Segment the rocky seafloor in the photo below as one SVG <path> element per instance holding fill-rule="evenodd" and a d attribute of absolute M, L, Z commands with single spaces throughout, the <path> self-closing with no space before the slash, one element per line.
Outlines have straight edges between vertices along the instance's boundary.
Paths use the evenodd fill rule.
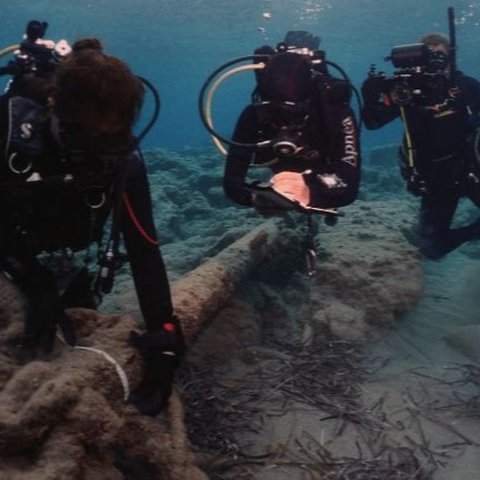
<path fill-rule="evenodd" d="M 312 219 L 316 254 L 315 275 L 309 275 L 306 260 L 308 233 L 306 215 L 291 213 L 266 221 L 253 210 L 235 206 L 224 196 L 221 186 L 222 160 L 214 150 L 153 151 L 146 153 L 157 227 L 176 305 L 183 311 L 199 307 L 191 302 L 205 302 L 211 307 L 201 310 L 203 325 L 189 325 L 190 348 L 177 377 L 176 391 L 166 412 L 155 419 L 142 416 L 124 401 L 125 386 L 112 363 L 93 351 L 67 348 L 59 342 L 51 356 L 26 363 L 13 359 L 8 347 L 20 336 L 25 302 L 5 278 L 1 280 L 0 329 L 0 480 L 126 479 L 288 479 L 433 478 L 451 458 L 439 456 L 430 434 L 437 440 L 438 429 L 409 431 L 429 405 L 418 384 L 409 394 L 410 404 L 386 408 L 385 393 L 372 386 L 387 362 L 386 356 L 369 356 L 366 346 L 383 338 L 422 297 L 425 288 L 419 252 L 405 240 L 415 223 L 416 201 L 404 194 L 396 167 L 394 147 L 374 150 L 363 170 L 363 187 L 358 201 L 344 210 L 336 225 L 328 226 L 321 217 Z M 125 372 L 130 387 L 140 375 L 141 361 L 127 343 L 129 330 L 141 328 L 141 320 L 127 265 L 118 273 L 114 290 L 97 311 L 77 309 L 69 311 L 79 334 L 80 345 L 106 351 Z M 274 240 L 257 249 L 258 239 L 244 241 L 252 231 L 264 236 L 263 227 Z M 475 385 L 475 370 L 458 369 L 455 374 L 467 384 Z M 467 440 L 450 431 L 449 448 L 471 447 Z M 456 411 L 461 416 L 476 404 L 474 389 Z M 400 431 L 391 417 L 393 407 L 411 416 L 401 419 L 406 428 Z M 462 248 L 465 259 L 477 257 L 475 245 Z M 475 214 L 465 208 L 459 218 L 465 222 Z M 192 273 L 200 270 L 204 273 L 199 280 Z"/>

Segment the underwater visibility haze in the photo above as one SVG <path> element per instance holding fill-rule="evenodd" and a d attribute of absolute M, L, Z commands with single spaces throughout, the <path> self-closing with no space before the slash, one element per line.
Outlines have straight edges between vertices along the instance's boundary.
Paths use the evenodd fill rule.
<path fill-rule="evenodd" d="M 208 76 L 225 62 L 251 53 L 263 44 L 277 45 L 289 30 L 307 30 L 320 37 L 327 59 L 344 68 L 354 86 L 359 89 L 372 63 L 381 71 L 392 73 L 392 65 L 385 60 L 393 46 L 417 42 L 428 31 L 448 33 L 447 8 L 454 7 L 456 19 L 457 65 L 465 74 L 480 80 L 480 1 L 454 0 L 86 0 L 13 0 L 3 5 L 0 49 L 19 42 L 28 21 L 32 19 L 49 22 L 46 39 L 74 41 L 83 37 L 99 37 L 107 53 L 119 56 L 157 88 L 161 99 L 161 112 L 157 122 L 143 143 L 149 168 L 154 202 L 159 202 L 157 226 L 170 278 L 174 281 L 205 260 L 264 220 L 252 210 L 234 207 L 222 193 L 221 158 L 212 158 L 212 140 L 201 122 L 197 105 L 199 92 Z M 480 254 L 476 242 L 438 262 L 419 260 L 419 252 L 406 242 L 401 231 L 415 221 L 418 200 L 404 193 L 396 159 L 391 161 L 403 133 L 399 120 L 377 131 L 362 130 L 365 191 L 359 201 L 346 209 L 336 228 L 321 225 L 317 284 L 307 292 L 323 319 L 339 311 L 345 332 L 363 314 L 364 303 L 391 328 L 386 340 L 366 347 L 374 357 L 395 357 L 391 369 L 359 388 L 366 399 L 381 410 L 384 400 L 376 401 L 378 391 L 388 389 L 391 412 L 409 412 L 410 428 L 423 413 L 425 422 L 430 421 L 424 446 L 432 439 L 440 443 L 444 410 L 433 408 L 453 390 L 446 382 L 431 403 L 426 394 L 416 405 L 414 396 L 407 398 L 408 408 L 398 408 L 414 377 L 397 377 L 398 370 L 421 372 L 435 397 L 436 380 L 448 363 L 464 359 L 443 340 L 459 327 L 477 329 L 480 292 Z M 299 359 L 289 352 L 273 352 L 272 343 L 258 348 L 246 351 L 247 367 L 239 373 L 238 391 L 223 404 L 214 400 L 205 409 L 236 405 L 245 396 L 266 386 L 274 393 L 262 392 L 267 403 L 297 379 L 290 369 Z M 233 307 L 224 314 L 224 322 L 264 315 L 272 337 L 287 324 L 288 309 L 303 308 L 306 274 L 295 272 L 303 278 L 288 293 L 265 286 L 238 294 L 246 297 L 239 314 Z M 222 84 L 214 99 L 213 118 L 218 133 L 230 137 L 240 110 L 249 102 L 255 79 L 252 71 L 235 76 Z M 425 461 L 441 458 L 432 468 L 436 476 L 391 476 L 400 479 L 471 480 L 478 477 L 478 410 L 462 431 L 449 430 L 451 444 L 444 448 L 473 447 L 458 477 L 452 476 L 452 470 L 443 470 L 441 449 Z M 369 425 L 377 441 L 385 431 L 394 431 L 396 445 L 403 446 L 408 432 L 400 431 L 398 416 L 389 423 L 378 415 Z M 131 281 L 126 274 L 116 283 L 118 297 L 111 302 L 121 311 L 131 312 Z M 200 359 L 237 346 L 220 335 L 209 345 L 192 348 Z M 281 453 L 280 444 L 287 441 L 282 416 L 272 414 L 272 438 Z M 264 355 L 266 376 L 277 366 L 277 377 L 261 383 L 255 365 L 256 355 Z M 319 369 L 310 359 L 311 376 L 305 382 L 306 397 L 311 384 L 318 387 Z M 295 427 L 308 429 L 314 418 L 299 409 Z M 147 92 L 147 103 L 139 123 L 139 129 L 149 120 L 153 103 Z M 258 480 L 320 478 L 281 476 L 265 470 Z M 395 315 L 407 311 L 420 295 L 420 302 L 397 323 L 392 320 Z M 235 412 L 227 409 L 227 426 L 239 421 Z M 329 432 L 315 417 L 318 439 Z M 330 283 L 331 278 L 354 282 L 348 288 Z M 269 302 L 276 307 L 266 313 L 256 306 Z M 255 333 L 258 326 L 252 322 L 243 332 Z M 378 165 L 367 158 L 380 151 Z M 240 383 L 253 372 L 247 381 L 258 382 L 253 387 Z M 480 357 L 476 341 L 472 336 L 472 350 Z M 478 217 L 478 211 L 463 213 L 462 221 L 469 215 Z M 184 397 L 196 405 L 196 393 Z M 472 392 L 478 397 L 479 374 Z M 210 430 L 214 423 L 205 421 L 201 427 Z M 430 451 L 417 445 L 420 456 Z M 211 479 L 253 478 L 215 476 Z M 197 435 L 201 442 L 205 433 L 200 429 Z M 321 478 L 371 478 L 342 476 Z M 9 58 L 1 57 L 0 66 Z M 422 273 L 426 286 L 422 291 Z M 305 373 L 298 367 L 299 378 Z M 186 190 L 193 185 L 198 191 Z"/>
<path fill-rule="evenodd" d="M 289 30 L 307 30 L 321 37 L 321 48 L 327 52 L 327 59 L 337 63 L 345 69 L 355 86 L 359 87 L 372 63 L 376 63 L 380 70 L 390 71 L 390 65 L 383 60 L 390 52 L 392 46 L 415 42 L 425 31 L 448 31 L 447 7 L 454 6 L 457 18 L 458 65 L 472 76 L 480 77 L 480 67 L 476 61 L 480 26 L 480 3 L 471 1 L 423 0 L 317 0 L 243 0 L 236 2 L 221 0 L 101 0 L 79 2 L 67 0 L 61 2 L 15 0 L 4 5 L 2 16 L 4 20 L 0 39 L 3 47 L 18 42 L 28 21 L 34 19 L 47 21 L 49 25 L 46 37 L 56 40 L 64 37 L 71 42 L 84 36 L 97 36 L 104 42 L 107 52 L 121 56 L 131 65 L 136 73 L 149 79 L 159 90 L 162 102 L 162 112 L 155 128 L 145 141 L 145 145 L 177 149 L 187 146 L 201 146 L 209 144 L 209 137 L 200 122 L 197 107 L 198 93 L 207 76 L 217 67 L 231 59 L 252 53 L 255 48 L 263 44 L 277 45 Z M 216 97 L 213 111 L 215 124 L 224 134 L 231 134 L 236 117 L 248 100 L 253 83 L 253 75 L 246 73 L 225 83 Z M 363 134 L 363 148 L 397 140 L 401 130 L 398 124 L 376 132 Z"/>

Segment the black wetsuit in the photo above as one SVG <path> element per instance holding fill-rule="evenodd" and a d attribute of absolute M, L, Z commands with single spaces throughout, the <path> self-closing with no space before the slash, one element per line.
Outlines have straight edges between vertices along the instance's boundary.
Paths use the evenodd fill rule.
<path fill-rule="evenodd" d="M 9 170 L 4 153 L 0 170 L 0 183 L 7 182 L 0 190 L 0 216 L 2 223 L 0 234 L 0 267 L 11 273 L 29 297 L 50 299 L 56 306 L 46 306 L 59 310 L 60 302 L 53 274 L 36 259 L 38 253 L 64 247 L 78 250 L 87 246 L 89 241 L 99 241 L 114 200 L 114 186 L 107 181 L 104 185 L 107 198 L 104 206 L 94 211 L 85 204 L 85 195 L 77 181 L 56 185 L 34 186 L 32 191 Z M 156 238 L 148 180 L 144 163 L 137 153 L 130 152 L 123 190 L 123 207 L 121 211 L 120 230 L 125 244 L 139 302 L 148 332 L 155 332 L 172 319 L 172 303 L 166 271 Z M 51 133 L 46 121 L 47 128 L 39 129 L 34 133 L 43 136 L 41 143 L 44 147 L 41 156 L 42 162 L 35 167 L 47 181 L 56 173 L 68 171 L 72 165 L 62 166 L 65 153 Z M 0 148 L 4 152 L 10 123 L 8 116 L 8 97 L 1 97 L 0 102 Z M 19 188 L 13 188 L 7 184 L 13 181 L 19 182 Z M 77 176 L 84 182 L 89 182 L 88 177 Z"/>
<path fill-rule="evenodd" d="M 283 158 L 269 167 L 273 173 L 286 171 L 300 172 L 311 170 L 315 173 L 334 173 L 347 185 L 340 195 L 330 196 L 315 192 L 315 188 L 310 190 L 316 207 L 325 208 L 333 208 L 350 204 L 357 198 L 360 175 L 360 155 L 357 124 L 353 113 L 345 99 L 321 104 L 314 99 L 311 106 L 311 111 L 302 133 L 302 144 L 306 146 L 306 153 L 299 153 L 291 157 Z M 240 146 L 231 146 L 227 157 L 223 184 L 226 195 L 236 203 L 246 206 L 252 206 L 252 194 L 245 180 L 254 157 L 256 164 L 264 164 L 277 157 L 270 147 L 254 149 Z M 254 104 L 246 107 L 239 118 L 233 136 L 233 141 L 252 144 L 272 138 L 274 131 L 269 131 L 258 117 Z"/>
<path fill-rule="evenodd" d="M 472 152 L 469 151 L 468 139 L 475 129 L 473 120 L 480 114 L 480 82 L 457 72 L 450 81 L 449 91 L 444 103 L 433 106 L 409 105 L 403 108 L 402 120 L 404 124 L 405 134 L 400 154 L 402 173 L 406 181 L 408 190 L 421 197 L 421 205 L 419 221 L 419 245 L 423 253 L 430 258 L 439 258 L 448 253 L 467 241 L 480 238 L 480 222 L 458 228 L 450 228 L 460 197 L 467 196 L 475 205 L 480 207 L 480 187 L 468 178 L 469 170 L 468 159 Z M 387 100 L 387 104 L 379 98 L 379 93 L 371 89 L 367 79 L 362 89 L 364 100 L 363 119 L 368 129 L 378 129 L 402 115 L 401 109 Z"/>

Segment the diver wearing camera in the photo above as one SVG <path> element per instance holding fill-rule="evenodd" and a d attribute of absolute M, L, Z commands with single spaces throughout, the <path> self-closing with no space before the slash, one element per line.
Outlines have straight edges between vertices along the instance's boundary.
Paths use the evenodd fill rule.
<path fill-rule="evenodd" d="M 404 138 L 399 152 L 401 172 L 408 191 L 421 198 L 419 225 L 417 242 L 422 252 L 429 258 L 440 258 L 465 242 L 480 238 L 480 220 L 460 228 L 450 228 L 460 197 L 468 197 L 476 206 L 480 206 L 480 175 L 473 159 L 472 139 L 480 109 L 480 82 L 457 71 L 455 63 L 455 47 L 446 36 L 436 33 L 424 35 L 419 44 L 408 45 L 394 48 L 389 59 L 397 69 L 392 78 L 378 73 L 371 69 L 362 86 L 363 103 L 362 118 L 368 129 L 378 129 L 398 118 L 403 122 Z"/>
<path fill-rule="evenodd" d="M 263 215 L 269 215 L 293 209 L 306 212 L 337 213 L 333 209 L 352 203 L 357 197 L 360 173 L 360 155 L 357 123 L 350 105 L 352 88 L 347 79 L 338 79 L 329 74 L 327 67 L 330 63 L 325 60 L 325 52 L 318 50 L 319 39 L 306 32 L 289 32 L 284 41 L 274 49 L 268 46 L 261 47 L 255 51 L 256 57 L 254 61 L 265 66 L 256 70 L 257 86 L 252 97 L 252 103 L 245 108 L 238 119 L 227 156 L 223 184 L 226 195 L 238 204 L 254 208 Z M 247 184 L 246 178 L 251 167 L 264 167 L 274 174 L 265 184 L 257 180 Z"/>
<path fill-rule="evenodd" d="M 400 106 L 414 105 L 427 107 L 432 105 L 443 104 L 448 100 L 449 79 L 450 75 L 449 68 L 449 57 L 444 51 L 431 48 L 424 43 L 399 46 L 393 48 L 390 56 L 385 59 L 390 60 L 396 69 L 392 77 L 388 79 L 384 73 L 376 73 L 374 64 L 370 68 L 369 77 L 388 98 L 391 103 Z"/>

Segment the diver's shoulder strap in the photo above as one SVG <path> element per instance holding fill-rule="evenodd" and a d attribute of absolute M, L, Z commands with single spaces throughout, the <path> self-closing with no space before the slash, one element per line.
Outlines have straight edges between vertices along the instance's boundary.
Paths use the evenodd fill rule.
<path fill-rule="evenodd" d="M 324 100 L 330 103 L 344 103 L 349 104 L 352 97 L 352 87 L 350 83 L 343 79 L 336 78 L 328 74 L 320 73 L 314 74 L 314 83 L 316 91 Z"/>

